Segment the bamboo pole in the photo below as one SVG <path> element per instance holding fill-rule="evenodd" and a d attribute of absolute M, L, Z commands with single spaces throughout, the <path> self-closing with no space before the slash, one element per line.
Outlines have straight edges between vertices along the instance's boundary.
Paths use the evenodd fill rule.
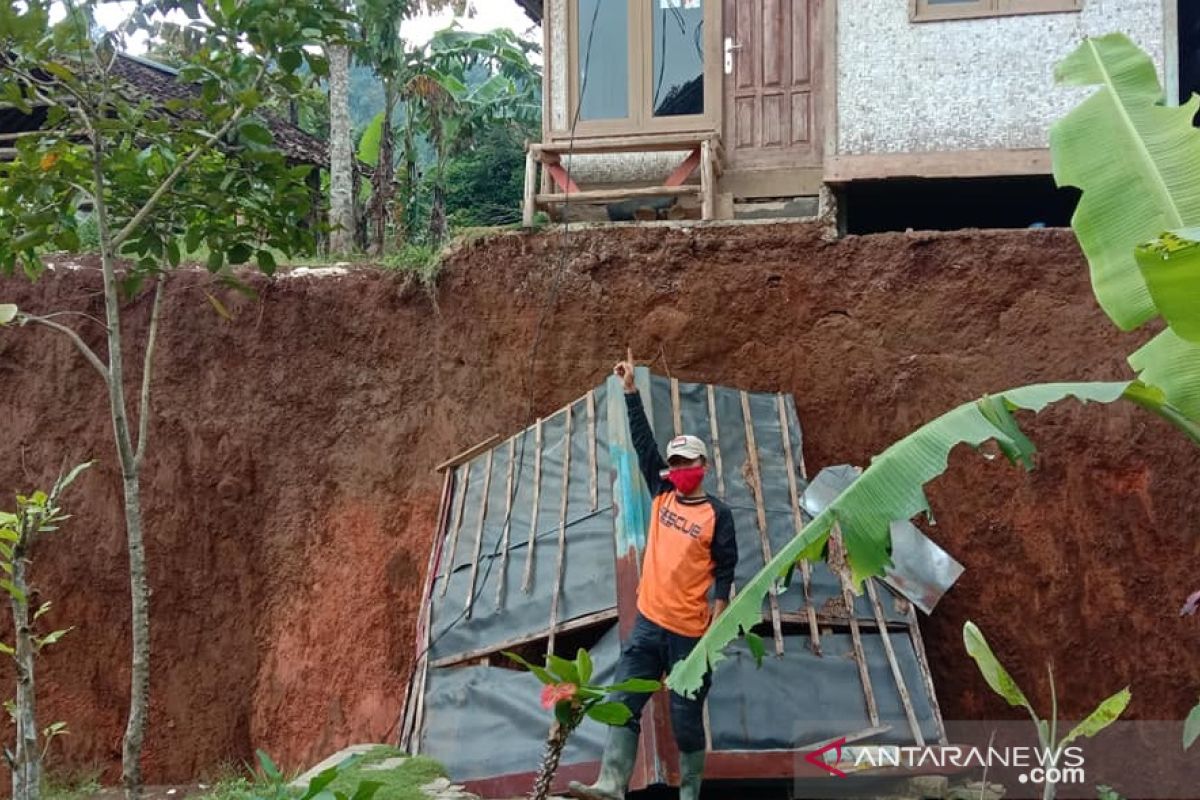
<path fill-rule="evenodd" d="M 743 390 L 740 394 L 745 428 L 747 455 L 747 462 L 750 469 L 750 486 L 755 502 L 757 523 L 763 560 L 764 564 L 769 563 L 772 557 L 763 497 L 758 457 L 748 393 Z M 784 649 L 776 582 L 772 581 L 768 599 L 771 613 L 773 631 L 777 655 L 782 656 Z"/>
<path fill-rule="evenodd" d="M 916 745 L 924 747 L 925 743 L 913 706 L 912 701 L 892 644 L 885 617 L 876 591 L 874 579 L 867 579 L 866 587 L 887 660 L 897 686 L 899 696 Z"/>
<path fill-rule="evenodd" d="M 565 534 L 569 496 L 572 414 L 572 409 L 568 407 L 566 415 L 563 442 L 563 475 L 558 528 L 558 547 L 554 588 L 552 596 L 547 654 L 553 654 L 554 650 L 565 559 L 566 538 Z"/>
<path fill-rule="evenodd" d="M 453 564 L 455 557 L 458 538 L 464 511 L 465 498 L 468 490 L 470 477 L 470 463 L 461 467 L 464 473 L 463 481 L 461 489 L 457 489 L 455 521 L 451 527 L 450 534 L 449 550 L 442 574 L 442 583 L 439 593 L 440 598 L 445 596 L 453 569 Z"/>
<path fill-rule="evenodd" d="M 592 513 L 598 510 L 598 486 L 597 463 L 596 430 L 596 412 L 595 393 L 593 389 L 587 393 L 587 420 L 588 452 L 591 507 Z"/>
<path fill-rule="evenodd" d="M 472 559 L 468 592 L 464 610 L 465 619 L 471 619 L 476 590 L 475 584 L 478 572 L 478 564 L 481 553 L 482 540 L 488 508 L 488 504 L 493 460 L 495 449 L 488 450 L 486 462 L 484 481 L 480 505 L 480 513 Z"/>
<path fill-rule="evenodd" d="M 856 616 L 854 598 L 840 528 L 836 522 L 829 537 L 830 556 L 829 561 L 830 566 L 837 575 L 841 583 L 843 600 L 846 605 L 854 651 L 871 726 L 879 726 L 879 715 L 866 661 L 859 624 Z"/>
<path fill-rule="evenodd" d="M 522 585 L 522 592 L 529 593 L 532 587 L 534 564 L 534 555 L 540 499 L 541 469 L 542 453 L 542 420 L 540 417 L 535 424 L 535 451 L 533 496 L 530 529 L 529 527 L 527 555 Z"/>
<path fill-rule="evenodd" d="M 725 487 L 721 452 L 718 420 L 716 408 L 714 387 L 710 384 L 706 387 L 709 414 L 713 461 L 717 480 L 717 493 L 719 498 L 724 499 L 726 494 Z"/>
<path fill-rule="evenodd" d="M 500 559 L 500 572 L 497 584 L 496 601 L 496 608 L 500 608 L 503 602 L 506 582 L 512 514 L 515 461 L 516 437 L 511 437 L 509 441 L 505 496 L 505 521 L 501 536 Z"/>
<path fill-rule="evenodd" d="M 797 534 L 803 527 L 803 521 L 800 509 L 800 500 L 796 477 L 797 472 L 792 451 L 790 432 L 786 411 L 786 404 L 783 394 L 777 394 L 777 402 L 790 496 Z M 811 569 L 808 561 L 801 559 L 800 566 L 808 625 L 813 651 L 816 655 L 821 655 L 820 633 L 816 617 L 816 610 L 811 599 Z"/>

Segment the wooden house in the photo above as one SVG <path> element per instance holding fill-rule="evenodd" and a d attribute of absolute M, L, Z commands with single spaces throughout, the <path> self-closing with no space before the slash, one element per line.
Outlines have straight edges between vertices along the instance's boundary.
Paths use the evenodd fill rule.
<path fill-rule="evenodd" d="M 1181 0 L 521 0 L 521 4 L 544 28 L 545 76 L 543 138 L 529 147 L 525 209 L 529 223 L 537 209 L 562 210 L 563 204 L 634 200 L 638 216 L 683 215 L 682 208 L 706 219 L 814 214 L 821 194 L 866 213 L 900 201 L 904 213 L 962 211 L 962 183 L 947 193 L 946 181 L 987 182 L 1002 190 L 977 210 L 978 225 L 1009 202 L 1028 205 L 1031 219 L 1013 218 L 1014 225 L 1058 222 L 1047 147 L 1049 124 L 1081 98 L 1081 90 L 1055 87 L 1053 66 L 1085 37 L 1121 30 L 1152 55 L 1173 101 L 1188 78 L 1192 45 L 1179 46 L 1191 13 Z"/>

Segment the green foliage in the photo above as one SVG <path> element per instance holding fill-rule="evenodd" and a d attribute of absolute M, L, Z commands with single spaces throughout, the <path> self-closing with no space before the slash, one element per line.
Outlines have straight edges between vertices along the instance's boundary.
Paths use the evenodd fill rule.
<path fill-rule="evenodd" d="M 445 199 L 449 221 L 453 228 L 504 225 L 519 222 L 524 183 L 524 140 L 529 133 L 512 126 L 496 126 L 483 131 L 472 148 L 447 159 L 444 176 L 446 192 Z"/>
<path fill-rule="evenodd" d="M 1128 686 L 1101 702 L 1087 717 L 1062 738 L 1058 739 L 1057 701 L 1053 673 L 1050 671 L 1050 684 L 1053 706 L 1049 719 L 1041 719 L 1022 691 L 993 653 L 982 633 L 972 621 L 964 624 L 963 637 L 967 652 L 974 660 L 990 687 L 1011 705 L 1024 707 L 1030 715 L 1037 729 L 1041 749 L 1051 757 L 1051 765 L 1055 764 L 1065 748 L 1076 739 L 1093 737 L 1113 723 L 1126 709 L 1131 699 Z M 1053 783 L 1048 783 L 1044 797 L 1053 797 Z"/>
<path fill-rule="evenodd" d="M 432 244 L 425 244 L 405 243 L 398 251 L 384 258 L 381 265 L 388 268 L 417 275 L 424 283 L 431 284 L 437 276 L 440 266 L 442 252 L 440 247 Z"/>
<path fill-rule="evenodd" d="M 1167 108 L 1152 60 L 1123 34 L 1087 39 L 1059 65 L 1056 74 L 1062 84 L 1098 87 L 1096 92 L 1052 127 L 1050 141 L 1056 180 L 1084 191 L 1072 223 L 1091 268 L 1093 289 L 1103 309 L 1122 330 L 1134 329 L 1162 314 L 1170 327 L 1128 358 L 1144 383 L 1162 392 L 1163 401 L 1193 423 L 1200 419 L 1200 325 L 1195 312 L 1200 271 L 1188 226 L 1200 226 L 1200 183 L 1194 180 L 1194 166 L 1200 159 L 1200 133 L 1191 124 L 1200 106 L 1199 97 L 1179 108 Z"/>
<path fill-rule="evenodd" d="M 385 115 L 381 112 L 373 118 L 364 131 L 359 143 L 357 157 L 359 161 L 372 167 L 377 167 L 379 159 L 382 130 Z"/>
<path fill-rule="evenodd" d="M 89 800 L 101 791 L 100 776 L 99 770 L 82 773 L 60 772 L 47 772 L 43 779 L 42 792 L 42 800 Z"/>
<path fill-rule="evenodd" d="M 363 800 L 360 794 L 363 786 L 369 783 L 377 785 L 372 791 L 375 800 L 428 800 L 428 796 L 421 791 L 420 787 L 446 775 L 444 768 L 435 760 L 422 756 L 406 758 L 400 765 L 387 770 L 367 769 L 389 759 L 405 755 L 401 750 L 389 746 L 379 746 L 370 751 L 343 772 L 329 787 L 336 797 L 341 796 Z M 317 800 L 329 800 L 329 798 L 317 798 Z"/>
<path fill-rule="evenodd" d="M 317 231 L 307 224 L 311 202 L 305 180 L 310 168 L 289 164 L 273 146 L 271 128 L 257 115 L 269 93 L 302 90 L 301 65 L 314 72 L 325 69 L 318 45 L 341 34 L 346 14 L 334 0 L 300 4 L 271 0 L 238 2 L 176 0 L 137 6 L 127 30 L 154 28 L 170 13 L 183 12 L 194 55 L 180 70 L 179 81 L 190 86 L 191 98 L 157 107 L 135 93 L 124 92 L 108 67 L 116 55 L 112 36 L 93 42 L 81 20 L 91 12 L 94 1 L 75 6 L 49 37 L 49 0 L 38 0 L 5 10 L 0 45 L 7 57 L 0 67 L 0 96 L 17 106 L 50 105 L 46 136 L 20 140 L 16 159 L 0 166 L 0 271 L 22 269 L 33 278 L 42 270 L 39 253 L 46 245 L 74 251 L 84 243 L 75 209 L 102 198 L 108 223 L 107 236 L 98 236 L 101 253 L 128 258 L 136 265 L 131 288 L 136 288 L 140 274 L 177 266 L 182 253 L 207 245 L 212 270 L 247 261 L 268 247 L 290 253 L 312 249 Z"/>
<path fill-rule="evenodd" d="M 1190 712 L 1185 721 L 1183 732 L 1183 746 L 1185 750 L 1190 748 L 1200 736 L 1200 704 L 1197 704 Z"/>
<path fill-rule="evenodd" d="M 557 721 L 571 732 L 585 717 L 609 725 L 622 725 L 629 720 L 631 713 L 624 704 L 605 700 L 606 696 L 614 692 L 635 693 L 651 693 L 661 688 L 661 684 L 655 680 L 630 679 L 614 685 L 594 685 L 590 683 L 593 667 L 590 656 L 585 649 L 579 648 L 575 660 L 567 660 L 552 654 L 548 654 L 545 668 L 533 665 L 515 653 L 505 652 L 505 656 L 528 669 L 544 686 L 542 700 L 544 705 L 553 707 Z"/>

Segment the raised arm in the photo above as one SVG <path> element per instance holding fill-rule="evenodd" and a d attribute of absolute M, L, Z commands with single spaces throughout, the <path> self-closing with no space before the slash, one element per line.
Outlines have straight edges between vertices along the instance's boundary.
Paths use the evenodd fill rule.
<path fill-rule="evenodd" d="M 651 495 L 657 495 L 671 487 L 670 482 L 663 479 L 660 474 L 667 466 L 660 454 L 639 393 L 634 382 L 634 372 L 632 362 L 620 362 L 614 368 L 614 373 L 621 379 L 624 391 L 633 445 L 638 456 L 639 466 Z"/>

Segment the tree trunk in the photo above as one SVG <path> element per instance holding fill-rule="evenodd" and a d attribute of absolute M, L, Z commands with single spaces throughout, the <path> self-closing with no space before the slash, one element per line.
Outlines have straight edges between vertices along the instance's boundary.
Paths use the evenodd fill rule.
<path fill-rule="evenodd" d="M 386 248 L 387 226 L 394 190 L 394 136 L 392 128 L 392 119 L 396 98 L 392 82 L 388 80 L 385 84 L 385 103 L 381 128 L 379 155 L 373 178 L 371 209 L 371 223 L 372 231 L 370 252 L 376 256 L 382 256 Z"/>
<path fill-rule="evenodd" d="M 546 800 L 549 796 L 554 777 L 557 772 L 561 757 L 571 733 L 579 723 L 580 718 L 576 717 L 571 725 L 565 726 L 556 721 L 552 726 L 548 737 L 542 762 L 530 796 L 530 800 Z"/>
<path fill-rule="evenodd" d="M 345 45 L 330 45 L 328 49 L 329 71 L 330 139 L 330 251 L 334 255 L 345 255 L 352 251 L 355 231 L 352 136 L 349 106 L 349 77 L 350 55 L 349 47 Z"/>
<path fill-rule="evenodd" d="M 416 148 L 414 128 L 415 124 L 412 111 L 412 100 L 408 99 L 405 104 L 404 153 L 404 172 L 401 189 L 403 206 L 398 217 L 401 221 L 401 229 L 398 238 L 407 243 L 418 228 L 419 221 L 416 216 L 417 202 L 417 194 L 419 190 L 419 179 L 416 158 Z"/>
<path fill-rule="evenodd" d="M 12 800 L 39 800 L 41 783 L 41 765 L 36 718 L 34 660 L 34 648 L 27 601 L 29 590 L 26 574 L 27 565 L 25 541 L 14 547 L 12 583 L 23 596 L 10 598 L 15 634 L 15 652 L 14 657 L 17 679 L 15 706 L 16 745 L 12 768 Z"/>
<path fill-rule="evenodd" d="M 110 411 L 123 482 L 126 531 L 130 570 L 132 643 L 130 708 L 122 749 L 122 776 L 127 800 L 136 800 L 140 796 L 142 781 L 140 759 L 145 730 L 149 696 L 149 591 L 147 582 L 140 499 L 140 459 L 134 449 L 129 423 L 124 383 L 119 289 L 115 272 L 115 256 L 104 194 L 103 145 L 100 133 L 92 132 L 92 161 L 96 218 L 100 242 L 109 363 L 108 388 Z"/>

